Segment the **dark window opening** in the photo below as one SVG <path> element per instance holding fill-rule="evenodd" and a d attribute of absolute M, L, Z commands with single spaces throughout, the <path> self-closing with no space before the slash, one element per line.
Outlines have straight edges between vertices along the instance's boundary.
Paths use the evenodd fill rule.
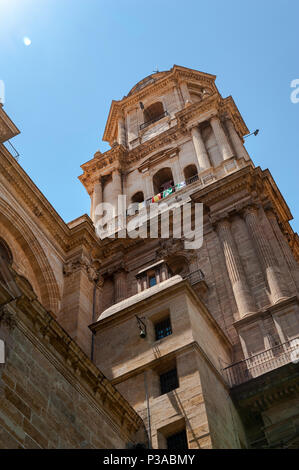
<path fill-rule="evenodd" d="M 159 170 L 153 177 L 153 182 L 155 194 L 156 194 L 160 193 L 173 186 L 174 182 L 172 173 L 171 168 L 167 167 Z"/>
<path fill-rule="evenodd" d="M 184 168 L 184 172 L 185 180 L 192 178 L 198 174 L 197 168 L 195 164 L 191 164 Z"/>
<path fill-rule="evenodd" d="M 173 369 L 160 375 L 160 385 L 161 395 L 162 395 L 171 391 L 179 387 L 179 385 L 177 373 L 177 369 L 175 368 Z"/>
<path fill-rule="evenodd" d="M 176 451 L 180 450 L 184 450 L 188 449 L 188 445 L 186 433 L 185 429 L 167 438 L 167 449 L 172 450 L 176 450 Z"/>
<path fill-rule="evenodd" d="M 132 197 L 131 200 L 132 203 L 140 203 L 144 201 L 144 193 L 141 191 L 136 192 Z"/>
<path fill-rule="evenodd" d="M 140 129 L 146 128 L 149 125 L 161 119 L 168 114 L 166 110 L 164 110 L 163 104 L 160 102 L 156 102 L 149 106 L 144 110 L 144 121 L 145 122 L 140 125 Z"/>
<path fill-rule="evenodd" d="M 170 321 L 170 317 L 168 317 L 168 318 L 160 322 L 155 325 L 155 330 L 156 340 L 158 340 L 168 336 L 172 334 L 172 329 Z"/>
<path fill-rule="evenodd" d="M 160 102 L 156 102 L 151 105 L 144 110 L 144 118 L 145 122 L 152 121 L 153 121 L 157 119 L 161 116 L 163 115 L 164 111 L 163 104 Z"/>

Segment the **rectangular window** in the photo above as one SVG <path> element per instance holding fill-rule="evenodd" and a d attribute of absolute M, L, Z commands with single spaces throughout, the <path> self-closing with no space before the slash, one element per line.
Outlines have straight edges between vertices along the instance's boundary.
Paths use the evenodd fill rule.
<path fill-rule="evenodd" d="M 177 373 L 177 369 L 175 368 L 173 369 L 160 375 L 160 387 L 161 395 L 169 392 L 179 387 L 179 385 Z"/>
<path fill-rule="evenodd" d="M 184 450 L 188 449 L 188 445 L 186 433 L 185 429 L 167 438 L 167 449 L 172 450 L 181 451 L 179 450 Z"/>
<path fill-rule="evenodd" d="M 156 340 L 158 340 L 168 336 L 172 334 L 172 329 L 170 321 L 170 317 L 167 318 L 160 322 L 155 325 L 155 332 Z"/>

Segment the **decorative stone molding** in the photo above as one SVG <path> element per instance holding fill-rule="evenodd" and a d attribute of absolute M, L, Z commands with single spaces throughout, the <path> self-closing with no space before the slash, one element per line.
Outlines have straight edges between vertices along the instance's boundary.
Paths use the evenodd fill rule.
<path fill-rule="evenodd" d="M 187 82 L 191 80 L 194 80 L 204 88 L 206 87 L 216 93 L 217 89 L 214 82 L 216 77 L 213 75 L 189 69 L 176 65 L 169 71 L 160 73 L 156 75 L 147 77 L 140 82 L 136 84 L 129 94 L 120 101 L 113 101 L 110 110 L 104 133 L 103 140 L 107 141 L 111 143 L 115 138 L 115 132 L 117 128 L 117 123 L 120 112 L 133 106 L 137 106 L 139 102 L 143 100 L 145 96 L 152 94 L 164 92 L 168 89 L 173 88 L 174 82 L 178 84 L 181 81 Z"/>
<path fill-rule="evenodd" d="M 198 255 L 196 250 L 186 250 L 184 247 L 184 240 L 180 239 L 181 240 L 168 239 L 170 240 L 164 240 L 160 241 L 160 247 L 156 251 L 156 260 L 165 260 L 166 262 L 171 264 L 171 261 L 176 257 L 181 257 L 185 259 L 187 268 L 182 274 L 188 275 L 190 266 L 198 260 Z"/>
<path fill-rule="evenodd" d="M 65 277 L 66 277 L 70 276 L 76 272 L 81 270 L 81 269 L 85 270 L 89 280 L 92 282 L 98 281 L 96 280 L 99 279 L 99 272 L 98 268 L 94 263 L 94 262 L 90 260 L 85 256 L 80 255 L 73 259 L 68 261 L 64 264 L 63 269 L 63 273 Z"/>
<path fill-rule="evenodd" d="M 3 106 L 0 102 L 0 143 L 2 143 L 6 141 L 19 134 L 20 132 L 5 112 L 3 108 Z"/>
<path fill-rule="evenodd" d="M 118 261 L 105 268 L 101 273 L 103 276 L 107 275 L 111 276 L 109 275 L 115 274 L 121 272 L 129 272 L 129 270 L 124 260 L 119 260 L 121 261 Z"/>

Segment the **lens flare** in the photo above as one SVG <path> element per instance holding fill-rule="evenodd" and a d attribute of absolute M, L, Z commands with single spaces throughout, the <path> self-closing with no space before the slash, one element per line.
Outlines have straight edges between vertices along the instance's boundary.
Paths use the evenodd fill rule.
<path fill-rule="evenodd" d="M 23 40 L 24 45 L 26 46 L 30 46 L 31 44 L 31 39 L 28 37 L 24 37 Z"/>

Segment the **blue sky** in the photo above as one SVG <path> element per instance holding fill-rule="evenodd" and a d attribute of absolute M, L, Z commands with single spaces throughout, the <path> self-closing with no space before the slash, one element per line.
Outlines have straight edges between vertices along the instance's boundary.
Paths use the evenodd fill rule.
<path fill-rule="evenodd" d="M 80 165 L 93 157 L 97 148 L 104 152 L 109 146 L 101 141 L 111 100 L 122 98 L 137 81 L 150 74 L 155 69 L 166 70 L 177 64 L 217 75 L 217 85 L 223 96 L 233 96 L 249 128 L 262 130 L 258 136 L 247 139 L 247 148 L 255 163 L 263 168 L 269 168 L 289 206 L 295 219 L 292 225 L 295 230 L 299 230 L 299 213 L 297 193 L 299 165 L 298 160 L 298 139 L 299 105 L 291 102 L 291 81 L 299 77 L 298 45 L 299 41 L 299 0 L 215 0 L 211 2 L 198 0 L 0 0 L 0 80 L 4 80 L 6 88 L 5 109 L 21 131 L 21 135 L 12 140 L 21 155 L 20 163 L 64 220 L 69 221 L 89 211 L 89 197 L 77 177 L 81 172 Z M 23 42 L 23 36 L 28 36 L 32 42 L 27 48 Z"/>

